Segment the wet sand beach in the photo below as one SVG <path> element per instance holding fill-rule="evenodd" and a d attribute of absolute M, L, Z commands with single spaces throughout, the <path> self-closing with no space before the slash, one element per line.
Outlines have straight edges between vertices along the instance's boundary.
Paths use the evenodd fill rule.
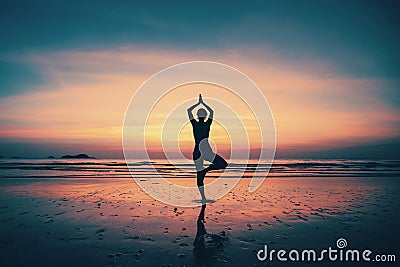
<path fill-rule="evenodd" d="M 0 222 L 1 266 L 74 266 L 78 265 L 99 266 L 310 266 L 305 262 L 281 262 L 276 259 L 262 262 L 257 259 L 257 252 L 267 245 L 269 249 L 295 249 L 336 247 L 337 238 L 345 238 L 349 248 L 369 249 L 376 253 L 397 254 L 399 246 L 397 227 L 400 216 L 400 180 L 395 177 L 311 177 L 296 178 L 269 178 L 254 194 L 247 191 L 249 179 L 244 179 L 226 196 L 214 203 L 208 204 L 204 211 L 204 221 L 197 219 L 203 208 L 176 208 L 157 201 L 144 193 L 133 180 L 128 178 L 110 179 L 12 179 L 2 179 L 0 185 Z M 347 262 L 336 262 L 324 261 L 324 266 L 345 266 Z M 394 267 L 397 263 L 385 263 Z M 187 179 L 187 183 L 191 183 L 193 179 Z"/>

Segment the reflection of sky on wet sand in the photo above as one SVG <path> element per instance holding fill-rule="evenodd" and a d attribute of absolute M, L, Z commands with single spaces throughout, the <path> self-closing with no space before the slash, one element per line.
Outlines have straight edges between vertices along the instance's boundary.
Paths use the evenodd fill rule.
<path fill-rule="evenodd" d="M 395 241 L 391 230 L 398 217 L 393 211 L 399 208 L 399 182 L 394 178 L 376 179 L 364 177 L 360 178 L 279 178 L 267 179 L 259 190 L 251 194 L 247 190 L 249 180 L 243 179 L 234 190 L 218 201 L 207 205 L 204 218 L 206 233 L 227 236 L 229 243 L 215 256 L 217 261 L 230 263 L 234 261 L 246 264 L 255 260 L 254 252 L 264 244 L 281 247 L 293 247 L 330 245 L 340 236 L 351 238 L 352 244 L 364 245 L 378 236 L 385 241 L 388 248 L 393 247 Z M 132 257 L 137 261 L 145 261 L 149 264 L 161 264 L 149 255 L 149 251 L 167 259 L 166 262 L 191 264 L 194 260 L 193 245 L 198 229 L 197 219 L 201 208 L 175 208 L 157 201 L 142 192 L 131 179 L 69 179 L 51 180 L 47 179 L 36 182 L 19 181 L 2 188 L 10 195 L 16 195 L 20 201 L 13 201 L 13 204 L 2 202 L 9 207 L 16 206 L 15 212 L 1 213 L 2 219 L 23 217 L 26 225 L 37 223 L 43 226 L 44 235 L 48 232 L 53 232 L 53 237 L 65 243 L 92 246 L 110 246 L 116 253 L 110 257 L 120 263 L 131 263 Z"/>
<path fill-rule="evenodd" d="M 362 206 L 367 199 L 377 190 L 374 186 L 366 183 L 360 183 L 357 178 L 335 179 L 279 178 L 281 179 L 267 179 L 259 190 L 254 193 L 248 193 L 247 188 L 249 180 L 243 179 L 235 188 L 224 197 L 215 203 L 208 205 L 209 220 L 227 226 L 248 227 L 247 223 L 256 225 L 248 228 L 258 228 L 258 224 L 265 225 L 280 223 L 290 226 L 293 222 L 305 222 L 327 216 L 341 216 Z M 91 217 L 96 220 L 107 221 L 114 217 L 119 222 L 125 222 L 162 223 L 169 224 L 167 220 L 180 221 L 183 227 L 186 217 L 196 218 L 199 208 L 178 208 L 174 213 L 174 207 L 162 203 L 155 200 L 142 191 L 132 179 L 110 179 L 103 181 L 90 179 L 86 180 L 82 179 L 77 181 L 45 182 L 37 182 L 21 186 L 8 187 L 8 191 L 21 195 L 48 198 L 56 202 L 74 204 L 76 212 L 66 213 L 66 216 L 76 219 Z M 188 186 L 193 183 L 192 179 L 179 179 L 179 184 Z M 78 212 L 80 206 L 86 210 Z M 64 208 L 70 208 L 69 204 Z"/>

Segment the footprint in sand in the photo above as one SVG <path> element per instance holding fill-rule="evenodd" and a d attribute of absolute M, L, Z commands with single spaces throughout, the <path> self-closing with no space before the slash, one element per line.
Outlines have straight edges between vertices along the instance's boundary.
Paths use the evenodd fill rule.
<path fill-rule="evenodd" d="M 99 234 L 105 232 L 106 230 L 102 228 L 102 229 L 97 230 L 96 229 L 95 234 Z"/>
<path fill-rule="evenodd" d="M 53 218 L 50 218 L 44 222 L 46 224 L 54 222 Z"/>

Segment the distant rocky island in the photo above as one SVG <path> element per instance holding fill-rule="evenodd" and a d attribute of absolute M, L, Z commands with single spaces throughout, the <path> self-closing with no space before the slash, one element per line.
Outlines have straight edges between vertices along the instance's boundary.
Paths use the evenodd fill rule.
<path fill-rule="evenodd" d="M 89 156 L 86 154 L 79 154 L 75 155 L 65 155 L 60 158 L 62 159 L 96 159 L 93 157 Z"/>

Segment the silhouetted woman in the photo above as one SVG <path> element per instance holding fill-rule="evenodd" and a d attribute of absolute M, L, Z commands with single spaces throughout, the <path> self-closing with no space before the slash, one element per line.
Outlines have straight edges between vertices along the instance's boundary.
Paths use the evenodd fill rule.
<path fill-rule="evenodd" d="M 200 93 L 198 103 L 188 108 L 187 110 L 190 121 L 192 125 L 194 138 L 195 140 L 195 145 L 193 153 L 193 159 L 196 167 L 197 175 L 197 185 L 202 198 L 202 203 L 205 204 L 206 203 L 206 199 L 204 191 L 204 179 L 207 172 L 211 170 L 216 170 L 223 169 L 227 167 L 227 163 L 222 157 L 218 155 L 213 152 L 208 141 L 209 134 L 211 125 L 213 120 L 214 111 L 206 104 L 203 101 L 201 94 Z M 203 108 L 201 108 L 197 111 L 198 121 L 195 120 L 192 113 L 193 109 L 201 104 L 205 107 L 208 111 L 209 115 L 207 120 L 205 121 L 206 116 L 207 118 L 207 111 Z M 208 167 L 204 167 L 204 160 L 208 161 L 212 163 Z"/>

